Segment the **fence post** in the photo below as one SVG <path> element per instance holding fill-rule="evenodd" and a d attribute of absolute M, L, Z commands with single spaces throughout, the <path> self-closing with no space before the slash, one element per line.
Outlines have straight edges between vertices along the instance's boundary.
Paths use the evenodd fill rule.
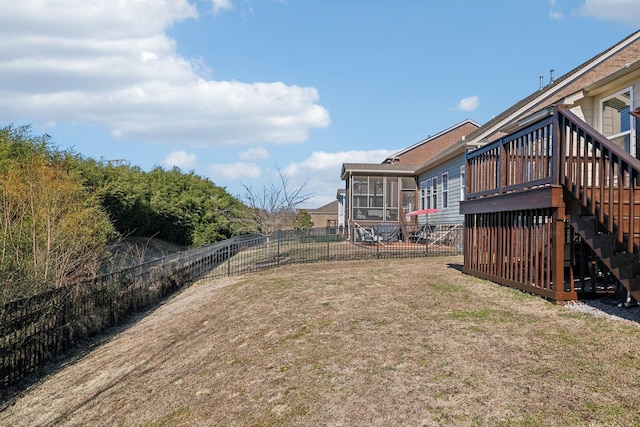
<path fill-rule="evenodd" d="M 230 276 L 231 274 L 231 247 L 230 243 L 227 243 L 227 276 Z"/>
<path fill-rule="evenodd" d="M 326 238 L 327 252 L 327 261 L 331 260 L 330 259 L 330 244 L 329 237 L 327 234 L 325 238 Z"/>
<path fill-rule="evenodd" d="M 427 223 L 424 228 L 425 236 L 425 256 L 427 256 L 428 258 L 429 252 L 429 247 L 428 249 L 429 241 L 429 227 L 428 223 Z"/>
<path fill-rule="evenodd" d="M 281 237 L 281 233 L 279 229 L 277 232 L 277 256 L 276 254 L 277 265 L 280 265 L 280 249 Z"/>

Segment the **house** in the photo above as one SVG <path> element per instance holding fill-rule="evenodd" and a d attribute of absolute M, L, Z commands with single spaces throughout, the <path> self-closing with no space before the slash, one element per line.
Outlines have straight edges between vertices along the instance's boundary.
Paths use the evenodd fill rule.
<path fill-rule="evenodd" d="M 345 181 L 344 204 L 344 225 L 351 236 L 357 227 L 373 227 L 380 223 L 389 223 L 404 229 L 417 226 L 419 219 L 405 216 L 410 212 L 424 207 L 424 199 L 418 191 L 417 170 L 425 160 L 436 156 L 476 130 L 481 125 L 468 119 L 423 140 L 389 157 L 379 164 L 346 163 L 342 165 L 341 178 Z M 463 222 L 460 216 L 459 223 Z"/>
<path fill-rule="evenodd" d="M 337 199 L 319 208 L 311 209 L 305 209 L 310 216 L 313 223 L 314 227 L 326 227 L 332 231 L 332 233 L 336 233 L 339 225 L 339 217 L 340 203 L 338 199 Z"/>
<path fill-rule="evenodd" d="M 466 153 L 464 165 L 466 185 L 465 200 L 460 203 L 460 213 L 464 215 L 464 272 L 537 294 L 555 301 L 571 300 L 588 293 L 612 292 L 619 282 L 636 298 L 640 299 L 639 265 L 640 227 L 640 166 L 637 134 L 640 99 L 640 32 L 636 32 L 508 109 L 467 137 L 465 141 L 441 153 L 443 168 L 450 156 L 451 168 L 455 167 L 454 154 L 473 147 L 479 147 Z M 428 171 L 419 170 L 421 178 L 436 175 L 435 163 Z"/>

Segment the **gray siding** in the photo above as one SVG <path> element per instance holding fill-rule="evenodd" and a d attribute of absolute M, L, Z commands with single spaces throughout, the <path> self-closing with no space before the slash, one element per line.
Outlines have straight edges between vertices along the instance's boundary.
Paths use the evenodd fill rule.
<path fill-rule="evenodd" d="M 425 180 L 430 180 L 436 176 L 438 180 L 437 207 L 440 212 L 427 215 L 430 224 L 448 224 L 463 223 L 465 216 L 459 213 L 460 207 L 461 193 L 464 183 L 461 182 L 461 167 L 465 162 L 464 154 L 459 156 L 428 171 L 420 175 L 418 181 L 419 183 Z M 443 209 L 442 190 L 442 176 L 445 172 L 448 173 L 449 190 L 448 201 L 448 207 Z M 424 222 L 424 218 L 420 218 L 420 222 Z"/>

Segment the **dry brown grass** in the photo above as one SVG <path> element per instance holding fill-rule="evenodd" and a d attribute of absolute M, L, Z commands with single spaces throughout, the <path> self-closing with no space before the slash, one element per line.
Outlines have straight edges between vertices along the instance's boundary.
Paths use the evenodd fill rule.
<path fill-rule="evenodd" d="M 0 414 L 1 425 L 254 426 L 401 426 L 444 425 L 467 426 L 640 426 L 639 324 L 580 314 L 523 293 L 463 275 L 456 269 L 462 257 L 445 258 L 323 263 L 291 266 L 213 282 L 196 284 L 73 364 L 48 377 Z"/>

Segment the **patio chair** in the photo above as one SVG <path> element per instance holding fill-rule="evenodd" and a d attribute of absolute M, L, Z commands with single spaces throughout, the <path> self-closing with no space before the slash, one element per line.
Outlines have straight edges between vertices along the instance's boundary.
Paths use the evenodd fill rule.
<path fill-rule="evenodd" d="M 380 244 L 384 245 L 382 242 L 382 237 L 377 235 L 373 230 L 361 227 L 356 228 L 360 241 L 366 244 Z"/>
<path fill-rule="evenodd" d="M 389 242 L 397 242 L 400 238 L 400 228 L 393 224 L 387 223 L 380 223 L 375 225 L 372 230 L 375 235 L 381 237 L 382 241 Z"/>
<path fill-rule="evenodd" d="M 427 242 L 429 238 L 429 234 L 428 225 L 423 225 L 418 230 L 410 232 L 409 239 L 411 242 L 418 243 L 422 244 Z"/>

